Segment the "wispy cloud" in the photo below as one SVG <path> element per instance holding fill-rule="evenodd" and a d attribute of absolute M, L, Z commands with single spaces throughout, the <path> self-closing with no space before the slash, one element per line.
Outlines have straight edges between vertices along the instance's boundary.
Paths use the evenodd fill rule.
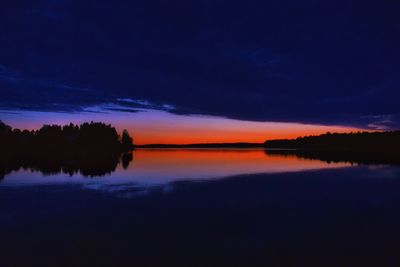
<path fill-rule="evenodd" d="M 154 103 L 148 100 L 141 99 L 123 98 L 118 98 L 117 100 L 117 104 L 122 106 L 123 107 L 127 107 L 146 108 L 151 109 L 162 110 L 171 111 L 177 109 L 174 105 L 165 103 L 161 104 Z"/>
<path fill-rule="evenodd" d="M 383 131 L 388 130 L 392 130 L 396 129 L 399 124 L 397 119 L 395 115 L 391 114 L 382 114 L 378 115 L 371 115 L 363 116 L 362 118 L 367 120 L 370 122 L 366 125 L 371 129 Z"/>
<path fill-rule="evenodd" d="M 40 100 L 44 103 L 38 104 L 34 102 L 16 100 L 2 103 L 0 98 L 0 109 L 7 110 L 31 110 L 61 112 L 97 112 L 106 113 L 109 111 L 128 112 L 132 113 L 142 111 L 145 109 L 153 109 L 170 111 L 177 108 L 173 105 L 165 103 L 155 103 L 145 99 L 137 99 L 113 96 L 109 94 L 103 94 L 89 87 L 79 86 L 63 82 L 52 80 L 34 78 L 0 64 L 0 81 L 6 84 L 3 90 L 11 91 L 14 86 L 18 88 L 35 88 L 36 92 L 33 96 L 36 97 L 41 94 L 44 96 Z"/>

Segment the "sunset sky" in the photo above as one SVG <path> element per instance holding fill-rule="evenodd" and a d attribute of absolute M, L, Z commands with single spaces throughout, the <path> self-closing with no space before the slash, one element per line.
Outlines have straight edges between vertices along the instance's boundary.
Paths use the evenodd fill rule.
<path fill-rule="evenodd" d="M 119 130 L 128 129 L 138 144 L 153 143 L 250 142 L 262 142 L 267 139 L 293 137 L 330 131 L 383 130 L 398 129 L 400 125 L 400 21 L 400 2 L 385 0 L 379 2 L 362 0 L 312 1 L 308 0 L 258 1 L 179 0 L 163 1 L 159 0 L 123 2 L 99 0 L 67 0 L 13 1 L 0 2 L 0 119 L 14 127 L 33 129 L 45 124 L 65 124 L 70 122 L 101 121 L 115 125 Z"/>
<path fill-rule="evenodd" d="M 14 113 L 2 114 L 3 120 L 10 125 L 17 128 L 37 129 L 43 124 L 56 124 L 81 123 L 89 121 L 100 121 L 112 124 L 120 131 L 127 128 L 133 137 L 136 144 L 162 143 L 187 144 L 191 143 L 216 142 L 263 142 L 268 139 L 285 138 L 292 138 L 305 135 L 326 133 L 327 131 L 336 132 L 342 132 L 355 131 L 359 129 L 349 127 L 327 126 L 322 126 L 309 124 L 291 123 L 265 122 L 245 121 L 212 116 L 188 115 L 177 115 L 165 111 L 153 110 L 145 110 L 135 113 L 119 112 L 117 111 L 100 113 L 91 111 L 72 113 L 38 112 L 27 111 Z"/>

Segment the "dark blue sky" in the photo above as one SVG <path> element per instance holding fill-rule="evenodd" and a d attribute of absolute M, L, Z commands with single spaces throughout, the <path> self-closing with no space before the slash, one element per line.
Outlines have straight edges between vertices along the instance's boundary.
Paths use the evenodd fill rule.
<path fill-rule="evenodd" d="M 179 114 L 195 114 L 214 115 L 243 120 L 297 122 L 333 125 L 332 124 L 379 128 L 399 128 L 400 124 L 400 49 L 400 0 L 347 0 L 325 1 L 308 0 L 220 1 L 216 0 L 202 1 L 147 1 L 61 0 L 31 1 L 1 0 L 0 8 L 0 110 L 15 110 L 78 111 L 87 106 L 113 102 L 126 109 L 145 106 L 149 103 L 155 108 L 166 109 Z"/>

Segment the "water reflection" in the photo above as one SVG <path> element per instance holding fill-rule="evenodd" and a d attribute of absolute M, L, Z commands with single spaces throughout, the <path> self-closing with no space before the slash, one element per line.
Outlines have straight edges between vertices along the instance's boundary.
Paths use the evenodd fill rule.
<path fill-rule="evenodd" d="M 117 167 L 121 164 L 126 170 L 132 160 L 132 153 L 103 154 L 85 153 L 84 154 L 68 155 L 62 154 L 34 156 L 16 156 L 0 155 L 0 180 L 12 173 L 18 173 L 27 172 L 34 173 L 39 172 L 44 176 L 67 175 L 72 176 L 79 175 L 83 177 L 99 177 L 111 174 L 116 171 Z"/>
<path fill-rule="evenodd" d="M 349 163 L 340 163 L 330 164 L 317 160 L 311 160 L 298 157 L 295 155 L 269 155 L 264 153 L 264 150 L 232 149 L 219 150 L 207 149 L 160 149 L 158 150 L 141 150 L 135 151 L 135 159 L 133 163 L 123 175 L 128 179 L 131 175 L 138 181 L 145 183 L 156 183 L 169 182 L 181 180 L 191 180 L 212 179 L 247 174 L 294 172 L 307 170 L 344 167 L 351 166 Z"/>
<path fill-rule="evenodd" d="M 64 183 L 80 183 L 92 186 L 141 185 L 139 186 L 164 184 L 178 181 L 213 179 L 246 174 L 294 172 L 309 170 L 348 167 L 352 164 L 344 162 L 328 163 L 320 160 L 308 159 L 292 154 L 281 155 L 274 153 L 266 153 L 261 149 L 223 149 L 139 149 L 134 151 L 134 160 L 132 154 L 127 154 L 117 157 L 103 157 L 97 158 L 89 157 L 66 161 L 43 159 L 25 162 L 17 161 L 6 164 L 2 163 L 2 169 L 5 177 L 0 186 Z M 102 175 L 102 179 L 88 179 L 85 177 L 95 177 Z"/>
<path fill-rule="evenodd" d="M 398 250 L 400 215 L 398 211 L 400 204 L 400 167 L 373 165 L 359 167 L 349 162 L 328 162 L 292 152 L 253 150 L 135 150 L 133 155 L 122 156 L 114 171 L 97 179 L 86 178 L 81 170 L 72 174 L 64 171 L 46 175 L 38 168 L 17 169 L 6 175 L 0 186 L 0 250 L 2 254 L 2 266 L 59 266 L 60 262 L 72 265 L 77 262 L 90 266 L 176 266 L 177 262 L 184 266 L 208 266 L 211 261 L 217 266 L 302 266 L 306 264 L 315 266 L 397 266 L 400 261 Z M 382 259 L 388 259 L 395 264 L 382 264 Z M 242 174 L 246 175 L 224 179 L 219 178 Z M 213 180 L 205 182 L 194 182 L 202 179 Z"/>
<path fill-rule="evenodd" d="M 371 152 L 343 151 L 326 151 L 304 150 L 289 150 L 269 149 L 265 150 L 266 156 L 275 156 L 279 157 L 286 156 L 294 156 L 300 158 L 312 160 L 318 160 L 323 161 L 329 163 L 337 163 L 341 162 L 343 163 L 358 164 L 377 165 L 400 165 L 400 158 L 398 153 Z"/>

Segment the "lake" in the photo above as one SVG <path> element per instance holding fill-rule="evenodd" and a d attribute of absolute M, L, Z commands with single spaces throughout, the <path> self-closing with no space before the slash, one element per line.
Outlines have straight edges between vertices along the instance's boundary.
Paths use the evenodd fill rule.
<path fill-rule="evenodd" d="M 313 159 L 293 154 L 270 152 L 259 149 L 138 149 L 123 160 L 91 170 L 91 164 L 72 169 L 69 165 L 27 164 L 6 169 L 0 182 L 0 266 L 309 266 L 397 266 L 400 262 L 399 248 L 400 232 L 400 167 L 392 164 L 360 164 L 356 162 Z"/>

